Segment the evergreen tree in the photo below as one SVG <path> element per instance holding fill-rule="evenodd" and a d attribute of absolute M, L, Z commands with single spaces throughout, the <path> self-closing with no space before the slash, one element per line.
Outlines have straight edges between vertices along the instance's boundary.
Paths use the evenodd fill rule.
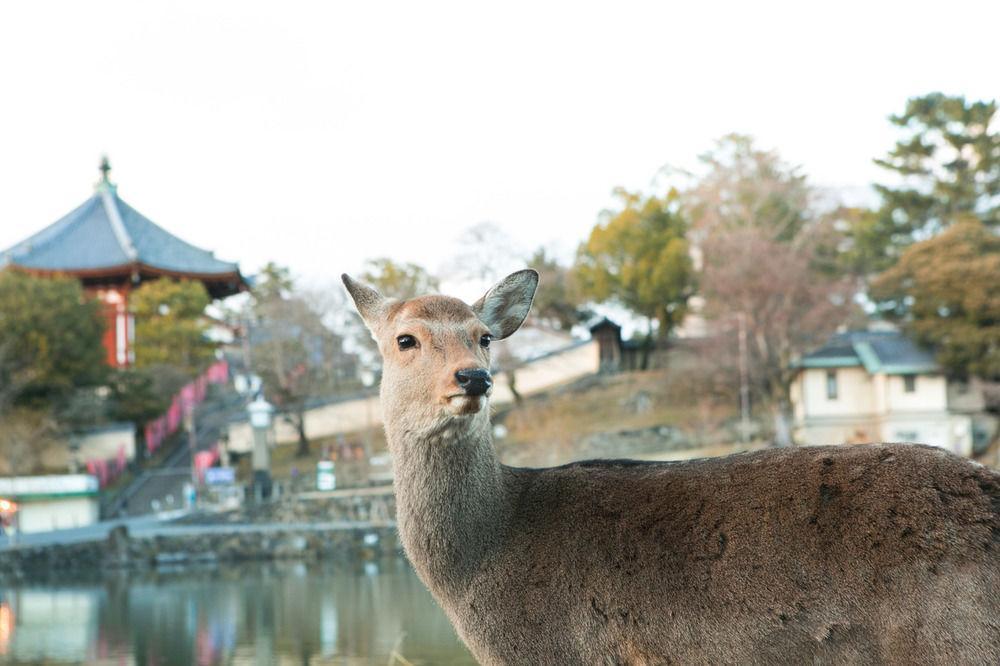
<path fill-rule="evenodd" d="M 86 298 L 78 281 L 71 278 L 38 278 L 11 270 L 0 272 L 0 408 L 7 404 L 50 407 L 67 399 L 76 388 L 101 384 L 107 373 L 102 338 L 105 326 L 99 302 Z"/>
<path fill-rule="evenodd" d="M 889 117 L 902 135 L 888 155 L 875 163 L 892 172 L 898 182 L 874 186 L 882 198 L 881 207 L 872 214 L 858 217 L 852 233 L 852 261 L 863 271 L 870 274 L 890 267 L 910 244 L 937 234 L 965 216 L 974 216 L 991 230 L 1000 227 L 1000 134 L 994 121 L 998 109 L 995 101 L 967 101 L 964 96 L 949 96 L 937 92 L 908 100 L 903 113 Z"/>
<path fill-rule="evenodd" d="M 676 191 L 663 197 L 645 196 L 618 188 L 616 193 L 622 204 L 621 210 L 607 214 L 607 220 L 593 228 L 588 239 L 579 250 L 575 269 L 583 294 L 599 301 L 615 301 L 648 321 L 646 364 L 655 329 L 662 340 L 683 320 L 688 299 L 694 287 L 694 272 L 686 238 L 687 224 L 679 211 Z"/>
<path fill-rule="evenodd" d="M 0 271 L 0 474 L 15 475 L 41 472 L 42 459 L 41 452 L 58 444 L 60 428 L 55 419 L 58 415 L 64 423 L 77 421 L 72 404 L 80 402 L 77 398 L 94 395 L 94 388 L 104 381 L 108 371 L 102 339 L 105 325 L 100 303 L 86 297 L 78 281 L 70 278 L 38 278 L 12 270 Z M 91 400 L 90 405 L 100 411 L 100 402 Z"/>
<path fill-rule="evenodd" d="M 400 263 L 387 258 L 380 258 L 367 261 L 361 279 L 379 290 L 384 296 L 393 298 L 406 299 L 439 291 L 439 283 L 437 279 L 421 266 L 411 263 Z"/>
<path fill-rule="evenodd" d="M 1000 246 L 1000 237 L 974 216 L 968 216 L 956 222 L 939 235 L 912 245 L 904 251 L 897 264 L 878 277 L 872 285 L 871 294 L 885 315 L 899 322 L 919 340 L 937 350 L 939 361 L 952 376 L 964 378 L 971 375 L 994 381 L 1000 380 Z"/>
<path fill-rule="evenodd" d="M 214 357 L 215 344 L 206 337 L 207 324 L 204 313 L 211 300 L 202 283 L 195 281 L 181 281 L 162 278 L 141 285 L 130 297 L 130 305 L 136 321 L 135 350 L 135 367 L 140 368 L 167 365 L 177 367 L 191 377 L 204 370 Z"/>

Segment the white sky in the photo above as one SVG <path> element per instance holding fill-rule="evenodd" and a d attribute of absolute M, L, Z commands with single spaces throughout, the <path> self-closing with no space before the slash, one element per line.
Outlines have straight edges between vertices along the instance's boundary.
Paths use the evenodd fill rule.
<path fill-rule="evenodd" d="M 121 196 L 160 225 L 252 273 L 269 259 L 282 263 L 314 285 L 358 269 L 365 258 L 385 255 L 438 269 L 456 252 L 455 239 L 464 228 L 487 219 L 500 224 L 525 250 L 544 243 L 568 253 L 586 236 L 616 185 L 645 189 L 663 164 L 691 167 L 716 137 L 732 131 L 750 133 L 825 186 L 862 186 L 881 176 L 870 161 L 891 146 L 894 136 L 885 116 L 901 110 L 907 97 L 935 90 L 987 99 L 1000 95 L 996 39 L 1000 2 L 859 2 L 511 3 L 75 2 L 21 2 L 0 4 L 0 248 L 5 248 L 57 219 L 91 194 L 101 153 L 109 153 Z"/>

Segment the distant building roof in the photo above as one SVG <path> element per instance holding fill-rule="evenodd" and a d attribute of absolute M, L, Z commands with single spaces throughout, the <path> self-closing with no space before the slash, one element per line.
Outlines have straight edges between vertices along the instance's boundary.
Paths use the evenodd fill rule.
<path fill-rule="evenodd" d="M 184 277 L 202 280 L 213 296 L 223 296 L 239 291 L 246 284 L 236 263 L 219 260 L 210 252 L 196 247 L 174 236 L 138 212 L 119 197 L 115 186 L 107 180 L 107 165 L 103 163 L 104 176 L 94 195 L 68 214 L 25 240 L 0 253 L 0 268 L 12 266 L 34 272 L 70 274 L 85 278 L 111 274 Z"/>
<path fill-rule="evenodd" d="M 897 331 L 852 331 L 834 335 L 828 342 L 819 349 L 803 357 L 797 365 L 806 368 L 826 368 L 863 366 L 869 373 L 902 374 L 936 373 L 940 370 L 931 353 Z"/>
<path fill-rule="evenodd" d="M 622 327 L 607 317 L 604 317 L 595 323 L 589 326 L 590 333 L 593 333 L 599 330 L 609 329 L 620 331 Z"/>

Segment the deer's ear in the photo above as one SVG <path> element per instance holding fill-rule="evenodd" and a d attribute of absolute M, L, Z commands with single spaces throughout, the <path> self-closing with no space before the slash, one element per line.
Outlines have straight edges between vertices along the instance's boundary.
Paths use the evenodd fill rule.
<path fill-rule="evenodd" d="M 386 300 L 376 289 L 353 279 L 348 274 L 342 274 L 342 279 L 355 304 L 358 311 L 367 326 L 373 333 L 384 317 Z"/>
<path fill-rule="evenodd" d="M 477 316 L 489 329 L 496 339 L 503 339 L 514 333 L 522 324 L 529 312 L 538 282 L 538 273 L 530 268 L 513 273 L 496 284 L 471 307 Z"/>

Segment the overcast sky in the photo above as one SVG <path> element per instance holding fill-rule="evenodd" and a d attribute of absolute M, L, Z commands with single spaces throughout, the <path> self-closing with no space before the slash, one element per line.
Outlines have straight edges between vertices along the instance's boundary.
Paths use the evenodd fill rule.
<path fill-rule="evenodd" d="M 802 167 L 817 185 L 837 187 L 863 186 L 880 176 L 870 161 L 891 146 L 894 136 L 886 115 L 901 110 L 907 97 L 935 90 L 987 99 L 1000 95 L 996 39 L 1000 2 L 805 2 L 515 3 L 80 2 L 67 2 L 21 2 L 0 4 L 0 248 L 5 248 L 57 219 L 91 195 L 100 155 L 109 154 L 121 197 L 168 230 L 252 272 L 270 259 L 316 284 L 357 269 L 365 258 L 385 255 L 439 269 L 456 252 L 455 239 L 464 228 L 487 219 L 501 225 L 524 250 L 545 243 L 567 253 L 584 238 L 617 185 L 645 189 L 663 164 L 691 167 L 715 139 L 731 131 L 748 133 Z"/>

